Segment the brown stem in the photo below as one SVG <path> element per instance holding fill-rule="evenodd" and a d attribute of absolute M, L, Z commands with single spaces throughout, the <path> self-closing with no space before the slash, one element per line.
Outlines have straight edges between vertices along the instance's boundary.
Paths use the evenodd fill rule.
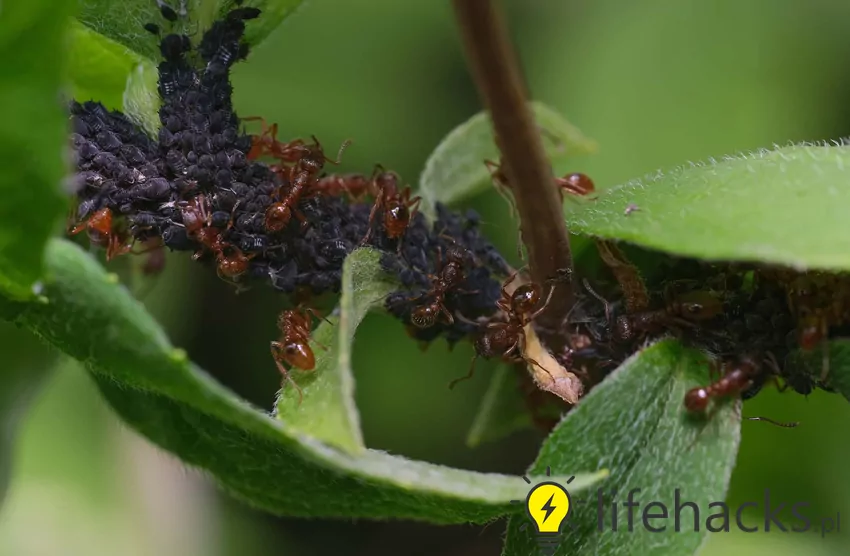
<path fill-rule="evenodd" d="M 501 14 L 490 0 L 452 0 L 461 31 L 467 58 L 480 95 L 491 115 L 497 143 L 501 147 L 503 168 L 510 182 L 520 220 L 523 242 L 527 246 L 531 279 L 541 285 L 565 270 L 573 270 L 568 233 L 562 212 L 562 201 L 549 162 L 546 157 L 539 131 L 530 109 L 516 55 L 508 38 Z M 573 303 L 573 288 L 567 279 L 556 283 L 554 295 L 548 307 L 538 318 L 541 331 L 550 330 L 543 338 L 550 349 L 560 349 L 564 344 L 563 335 L 556 332 Z"/>

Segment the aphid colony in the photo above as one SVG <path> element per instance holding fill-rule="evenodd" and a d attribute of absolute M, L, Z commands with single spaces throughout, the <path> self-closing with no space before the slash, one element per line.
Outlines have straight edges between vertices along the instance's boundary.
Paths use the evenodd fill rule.
<path fill-rule="evenodd" d="M 241 289 L 263 281 L 287 295 L 296 307 L 282 312 L 278 320 L 279 338 L 269 344 L 276 366 L 287 379 L 289 369 L 313 370 L 316 359 L 309 340 L 317 313 L 306 305 L 314 295 L 339 291 L 343 259 L 358 246 L 370 246 L 382 251 L 381 266 L 403 285 L 386 299 L 386 309 L 405 324 L 410 335 L 425 344 L 444 336 L 450 345 L 471 338 L 478 357 L 540 365 L 526 354 L 526 329 L 547 306 L 552 290 L 549 284 L 514 283 L 517 275 L 478 230 L 478 218 L 472 211 L 461 216 L 438 204 L 431 226 L 418 210 L 421 203 L 395 173 L 378 166 L 369 174 L 326 174 L 326 166 L 339 164 L 347 141 L 332 160 L 317 139 L 279 141 L 278 128 L 257 117 L 239 119 L 231 103 L 230 67 L 249 53 L 243 38 L 246 22 L 259 16 L 260 9 L 239 6 L 211 26 L 195 48 L 186 34 L 161 34 L 159 26 L 150 22 L 144 28 L 160 37 L 159 92 L 161 129 L 154 141 L 119 112 L 109 111 L 97 102 L 71 103 L 77 205 L 68 230 L 73 234 L 86 231 L 91 243 L 105 248 L 107 260 L 128 253 L 149 253 L 149 270 L 161 268 L 163 248 L 193 252 L 192 258 L 213 263 L 219 277 Z M 649 339 L 671 333 L 718 356 L 729 369 L 716 383 L 687 393 L 687 409 L 703 412 L 712 398 L 732 394 L 753 395 L 772 377 L 782 377 L 791 388 L 805 395 L 828 379 L 794 372 L 784 362 L 795 345 L 814 350 L 833 328 L 849 322 L 850 298 L 836 299 L 829 291 L 850 289 L 833 278 L 754 268 L 702 265 L 691 275 L 682 274 L 689 262 L 676 261 L 655 288 L 664 291 L 660 296 L 649 293 L 639 274 L 615 245 L 599 242 L 600 254 L 618 283 L 599 294 L 589 283 L 574 281 L 578 300 L 557 333 L 566 334 L 568 347 L 556 357 L 592 385 Z M 556 179 L 563 195 L 588 196 L 596 190 L 590 177 L 576 173 Z M 499 164 L 486 161 L 495 185 L 510 200 L 510 185 Z M 247 135 L 241 125 L 252 120 L 261 123 L 258 135 Z M 162 16 L 169 22 L 177 21 L 176 11 L 161 3 Z"/>
<path fill-rule="evenodd" d="M 460 321 L 436 324 L 420 318 L 418 307 L 435 302 L 426 293 L 436 288 L 444 317 L 460 309 L 471 319 L 492 313 L 499 294 L 499 276 L 510 272 L 500 254 L 478 233 L 478 219 L 472 212 L 461 218 L 438 205 L 438 216 L 430 226 L 418 209 L 420 198 L 414 197 L 397 174 L 377 166 L 371 174 L 325 175 L 325 167 L 340 162 L 329 158 L 317 139 L 280 142 L 276 125 L 268 125 L 260 118 L 239 119 L 232 109 L 229 75 L 231 65 L 247 56 L 248 48 L 242 40 L 246 22 L 260 15 L 256 8 L 238 7 L 204 33 L 196 49 L 185 34 L 160 34 L 159 25 L 147 24 L 145 29 L 160 36 L 159 93 L 162 99 L 159 115 L 162 126 L 154 141 L 122 115 L 93 102 L 71 104 L 78 202 L 69 227 L 72 234 L 86 231 L 92 243 L 106 248 L 108 259 L 131 252 L 161 254 L 163 248 L 193 252 L 193 259 L 212 263 L 220 277 L 240 289 L 262 281 L 287 294 L 298 308 L 285 311 L 278 321 L 281 337 L 270 346 L 278 368 L 312 369 L 316 363 L 309 341 L 313 313 L 305 306 L 314 295 L 339 291 L 343 260 L 355 247 L 368 245 L 384 252 L 383 267 L 399 277 L 407 304 L 387 301 L 389 309 L 430 340 L 442 334 L 454 342 L 469 334 L 470 326 Z M 247 135 L 240 125 L 257 119 L 262 127 L 257 135 Z M 450 279 L 440 254 L 460 272 Z M 177 18 L 166 5 L 161 11 L 169 22 Z"/>

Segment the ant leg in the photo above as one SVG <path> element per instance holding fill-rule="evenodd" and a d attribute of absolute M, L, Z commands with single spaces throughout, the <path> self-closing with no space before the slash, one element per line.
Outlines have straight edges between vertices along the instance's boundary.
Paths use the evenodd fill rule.
<path fill-rule="evenodd" d="M 474 374 L 474 370 L 476 361 L 478 357 L 477 352 L 473 357 L 470 367 L 469 372 L 464 376 L 455 379 L 450 382 L 448 388 L 451 389 L 458 383 L 472 378 Z"/>
<path fill-rule="evenodd" d="M 449 325 L 453 325 L 454 323 L 454 319 L 452 315 L 445 307 L 442 303 L 439 303 L 442 314 L 447 318 L 447 324 Z"/>
<path fill-rule="evenodd" d="M 714 360 L 709 362 L 709 368 L 708 366 L 709 374 L 709 379 L 713 385 L 715 383 L 723 376 L 723 370 L 722 363 L 716 360 Z"/>
<path fill-rule="evenodd" d="M 766 417 L 748 417 L 745 419 L 752 421 L 763 421 L 768 422 L 776 426 L 787 428 L 793 428 L 798 426 L 800 422 L 779 422 Z"/>
<path fill-rule="evenodd" d="M 481 325 L 481 323 L 479 322 L 474 321 L 470 320 L 459 312 L 460 311 L 456 311 L 454 316 L 463 323 L 476 326 L 477 327 Z"/>
<path fill-rule="evenodd" d="M 135 255 L 140 255 L 148 253 L 164 247 L 161 238 L 156 238 L 156 241 L 148 245 L 140 250 L 134 251 L 129 251 Z"/>
<path fill-rule="evenodd" d="M 334 325 L 333 324 L 330 320 L 323 316 L 319 314 L 316 310 L 311 308 L 308 308 L 304 311 L 310 314 L 315 318 L 324 321 L 330 325 Z"/>
<path fill-rule="evenodd" d="M 70 232 L 69 230 L 70 235 L 75 235 L 82 232 L 83 231 L 88 227 L 88 220 L 78 224 L 71 228 Z"/>
<path fill-rule="evenodd" d="M 334 160 L 328 159 L 330 158 L 325 157 L 325 160 L 330 163 L 336 165 L 340 165 L 343 153 L 352 143 L 352 139 L 346 139 L 341 145 L 338 154 L 337 158 Z"/>
<path fill-rule="evenodd" d="M 381 187 L 376 195 L 376 199 L 369 216 L 367 227 L 367 232 L 363 239 L 360 242 L 360 246 L 366 245 L 372 234 L 375 217 L 376 217 L 378 208 L 383 204 L 384 191 Z"/>
<path fill-rule="evenodd" d="M 493 183 L 498 193 L 507 202 L 509 209 L 511 219 L 516 220 L 517 216 L 517 210 L 515 206 L 515 202 L 511 196 L 510 190 L 506 183 L 502 183 L 501 165 L 491 160 L 485 160 L 484 164 L 487 169 Z"/>
<path fill-rule="evenodd" d="M 480 290 L 467 290 L 458 288 L 454 290 L 454 291 L 461 294 L 468 295 L 474 295 L 480 293 Z"/>
<path fill-rule="evenodd" d="M 515 280 L 519 273 L 523 269 L 518 269 L 511 273 L 502 285 L 500 291 L 502 295 L 505 299 L 509 299 L 512 297 L 508 293 L 506 287 L 510 284 Z"/>
<path fill-rule="evenodd" d="M 406 202 L 410 211 L 410 218 L 412 222 L 414 216 L 417 214 L 419 206 L 422 200 L 422 198 L 418 196 L 414 197 L 412 200 L 409 198 L 410 194 L 410 190 L 408 188 L 406 191 Z"/>
<path fill-rule="evenodd" d="M 581 280 L 586 290 L 594 297 L 603 304 L 605 309 L 606 321 L 611 322 L 611 306 L 609 302 L 595 291 L 590 285 L 586 278 Z"/>
<path fill-rule="evenodd" d="M 554 377 L 549 370 L 544 367 L 532 358 L 525 356 L 521 357 L 526 363 L 537 367 L 542 370 L 547 374 L 548 374 L 553 381 L 555 380 Z"/>
<path fill-rule="evenodd" d="M 300 406 L 303 400 L 303 391 L 292 378 L 288 370 L 283 366 L 279 360 L 279 351 L 283 347 L 280 342 L 274 341 L 271 344 L 271 353 L 274 361 L 279 371 L 285 379 L 295 387 L 299 395 L 299 400 L 298 405 Z"/>
<path fill-rule="evenodd" d="M 523 245 L 522 229 L 520 224 L 517 230 L 517 253 L 520 260 L 525 261 L 525 255 L 523 249 Z"/>

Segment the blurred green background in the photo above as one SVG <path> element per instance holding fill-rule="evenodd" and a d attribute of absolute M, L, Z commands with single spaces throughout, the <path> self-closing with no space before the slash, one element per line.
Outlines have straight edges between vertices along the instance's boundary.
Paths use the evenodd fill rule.
<path fill-rule="evenodd" d="M 600 152 L 568 169 L 589 173 L 603 188 L 669 165 L 793 141 L 831 139 L 850 134 L 850 3 L 839 0 L 634 0 L 517 0 L 505 3 L 534 96 L 555 107 L 601 145 Z M 0 458 L 13 458 L 13 476 L 0 518 L 0 556 L 178 555 L 183 556 L 370 554 L 498 554 L 503 525 L 438 527 L 409 523 L 354 523 L 277 519 L 254 511 L 218 492 L 207 478 L 146 443 L 117 420 L 75 363 L 45 355 L 24 333 L 6 327 L 0 337 L 7 365 L 35 375 L 55 365 L 26 415 L 20 412 L 31 388 L 8 389 L 0 397 L 0 411 L 16 411 L 22 418 L 10 452 L 10 431 L 0 431 Z M 236 106 L 241 116 L 258 115 L 280 124 L 282 138 L 315 134 L 328 146 L 353 138 L 341 171 L 368 171 L 377 161 L 396 170 L 414 184 L 428 154 L 448 131 L 480 109 L 466 69 L 448 2 L 422 0 L 313 0 L 287 21 L 234 72 Z M 354 363 L 358 401 L 367 445 L 407 456 L 470 469 L 522 473 L 533 458 L 542 436 L 530 430 L 470 451 L 463 443 L 492 368 L 482 364 L 473 380 L 450 392 L 445 385 L 467 371 L 472 349 L 461 345 L 451 353 L 438 341 L 423 355 L 395 321 L 371 315 L 357 335 Z M 847 512 L 845 528 L 850 530 L 850 481 L 845 469 L 850 453 L 837 435 L 850 420 L 850 406 L 838 396 L 819 393 L 806 397 L 768 390 L 746 405 L 743 413 L 803 422 L 793 431 L 745 421 L 738 466 L 733 476 L 730 503 L 761 499 L 767 487 L 777 499 L 811 502 L 813 516 Z M 237 297 L 229 286 L 180 257 L 171 257 L 165 272 L 144 300 L 178 344 L 199 364 L 254 403 L 270 409 L 280 378 L 267 354 L 279 301 L 273 293 L 255 290 Z M 714 534 L 702 554 L 850 554 L 848 535 L 775 534 Z M 512 256 L 516 230 L 500 197 L 490 193 L 472 203 L 484 216 L 486 233 Z"/>

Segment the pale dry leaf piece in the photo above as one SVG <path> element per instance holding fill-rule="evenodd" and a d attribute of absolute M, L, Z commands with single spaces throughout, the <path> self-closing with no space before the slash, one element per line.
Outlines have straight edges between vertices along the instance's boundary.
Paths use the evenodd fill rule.
<path fill-rule="evenodd" d="M 524 356 L 537 364 L 526 361 L 527 368 L 535 383 L 541 390 L 552 393 L 572 405 L 576 405 L 584 392 L 584 387 L 580 379 L 572 372 L 561 365 L 542 344 L 531 323 L 524 328 L 526 340 Z M 504 289 L 510 294 L 519 286 L 528 283 L 528 278 L 518 274 L 516 279 Z"/>

